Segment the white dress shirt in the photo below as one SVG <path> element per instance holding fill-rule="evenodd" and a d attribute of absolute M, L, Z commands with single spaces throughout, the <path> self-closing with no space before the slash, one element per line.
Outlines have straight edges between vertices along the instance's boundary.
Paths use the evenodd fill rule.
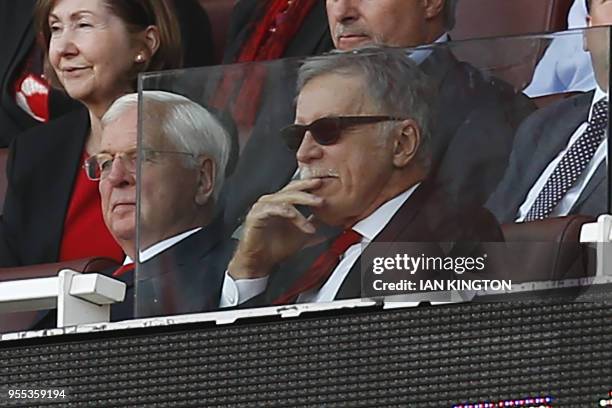
<path fill-rule="evenodd" d="M 586 130 L 593 114 L 593 108 L 596 102 L 603 98 L 608 98 L 607 94 L 597 87 L 592 101 L 587 120 L 578 127 L 569 140 L 568 144 L 546 168 L 540 176 L 529 192 L 524 202 L 520 207 L 515 222 L 522 222 L 528 213 L 549 178 L 559 163 L 572 146 Z M 550 214 L 551 217 L 567 215 L 578 200 L 582 192 L 603 160 L 605 159 L 607 150 L 607 140 L 604 140 L 597 149 L 593 157 L 587 166 L 571 188 L 567 192 Z"/>
<path fill-rule="evenodd" d="M 140 251 L 139 258 L 139 262 L 142 263 L 147 261 L 155 256 L 160 253 L 173 246 L 202 229 L 202 227 L 198 227 L 163 240 L 155 244 L 144 250 Z M 133 260 L 127 255 L 123 264 L 125 265 L 133 262 Z"/>
<path fill-rule="evenodd" d="M 401 194 L 383 204 L 369 216 L 355 224 L 352 229 L 362 235 L 361 242 L 350 247 L 344 252 L 340 261 L 328 279 L 321 288 L 302 293 L 298 296 L 297 303 L 318 302 L 330 302 L 334 299 L 350 270 L 361 254 L 363 250 L 382 230 L 390 220 L 417 188 L 419 184 L 416 184 Z M 263 292 L 267 285 L 268 277 L 249 279 L 234 280 L 226 271 L 221 294 L 220 307 L 229 307 L 241 304 Z"/>

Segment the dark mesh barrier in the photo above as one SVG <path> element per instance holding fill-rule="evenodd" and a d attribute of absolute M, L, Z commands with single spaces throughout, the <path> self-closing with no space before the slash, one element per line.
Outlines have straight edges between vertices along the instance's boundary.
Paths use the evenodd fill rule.
<path fill-rule="evenodd" d="M 0 389 L 65 389 L 67 400 L 9 400 L 4 394 L 1 406 L 133 407 L 237 407 L 254 406 L 277 407 L 299 406 L 352 407 L 449 407 L 459 404 L 550 396 L 554 407 L 596 407 L 612 388 L 612 307 L 598 303 L 540 304 L 473 303 L 460 305 L 381 310 L 377 307 L 308 315 L 289 319 L 245 320 L 229 326 L 215 326 L 205 323 L 60 336 L 0 343 Z"/>

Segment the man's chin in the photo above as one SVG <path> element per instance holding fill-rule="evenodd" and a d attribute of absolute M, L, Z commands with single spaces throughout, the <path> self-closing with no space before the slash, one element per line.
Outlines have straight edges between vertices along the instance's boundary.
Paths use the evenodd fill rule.
<path fill-rule="evenodd" d="M 136 230 L 134 222 L 117 221 L 112 224 L 110 230 L 113 235 L 117 241 L 135 241 L 136 235 Z"/>
<path fill-rule="evenodd" d="M 338 49 L 343 51 L 347 51 L 371 45 L 374 44 L 370 37 L 364 36 L 356 36 L 354 37 L 343 37 L 339 39 L 336 45 Z"/>

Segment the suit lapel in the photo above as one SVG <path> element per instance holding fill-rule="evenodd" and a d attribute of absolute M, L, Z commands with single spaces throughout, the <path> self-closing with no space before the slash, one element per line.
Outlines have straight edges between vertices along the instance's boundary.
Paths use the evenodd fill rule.
<path fill-rule="evenodd" d="M 593 97 L 593 91 L 574 99 L 565 112 L 559 112 L 563 120 L 554 121 L 551 126 L 547 129 L 542 137 L 533 157 L 539 160 L 532 160 L 532 166 L 529 173 L 533 178 L 531 186 L 548 165 L 567 145 L 571 137 L 579 126 L 587 120 L 590 104 Z"/>
<path fill-rule="evenodd" d="M 147 315 L 154 314 L 183 313 L 211 310 L 218 305 L 223 275 L 225 258 L 223 250 L 220 244 L 223 240 L 222 214 L 210 224 L 171 247 L 140 265 L 137 277 L 144 292 L 152 290 L 152 295 L 140 293 L 141 300 L 153 297 L 163 299 L 159 306 L 164 310 L 151 310 L 149 305 L 144 302 L 139 303 L 139 313 Z"/>
<path fill-rule="evenodd" d="M 439 45 L 431 48 L 431 54 L 419 65 L 422 71 L 430 77 L 435 82 L 435 86 L 439 88 L 453 67 L 455 67 L 458 62 L 446 45 Z"/>
<path fill-rule="evenodd" d="M 510 201 L 505 207 L 505 215 L 500 218 L 509 221 L 515 219 L 521 205 L 525 200 L 528 193 L 545 169 L 567 144 L 574 132 L 588 117 L 588 110 L 594 93 L 590 92 L 563 102 L 564 106 L 556 111 L 554 121 L 545 120 L 543 126 L 547 126 L 539 131 L 532 130 L 534 143 L 538 143 L 536 147 L 528 150 L 513 152 L 513 154 L 520 154 L 520 161 L 518 165 L 519 176 L 514 183 L 506 185 L 508 189 L 506 195 Z"/>
<path fill-rule="evenodd" d="M 422 232 L 420 228 L 409 228 L 409 224 L 416 224 L 415 219 L 428 198 L 431 195 L 434 185 L 432 181 L 424 181 L 414 192 L 375 238 L 373 243 L 390 242 L 416 242 L 424 239 L 427 237 L 419 236 Z M 342 284 L 336 296 L 336 299 L 344 299 L 357 298 L 361 297 L 361 272 L 363 268 L 361 267 L 362 257 L 367 255 L 367 247 L 364 252 L 355 262 L 345 280 Z M 401 239 L 398 238 L 402 235 Z"/>

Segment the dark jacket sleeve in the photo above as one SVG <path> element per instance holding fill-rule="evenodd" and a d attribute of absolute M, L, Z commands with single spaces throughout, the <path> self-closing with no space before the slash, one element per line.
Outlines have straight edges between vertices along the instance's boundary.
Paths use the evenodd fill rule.
<path fill-rule="evenodd" d="M 0 267 L 8 267 L 21 265 L 14 245 L 16 241 L 16 219 L 21 218 L 21 211 L 22 207 L 19 203 L 19 196 L 15 190 L 15 185 L 13 181 L 14 177 L 14 165 L 16 152 L 18 147 L 17 140 L 12 143 L 9 153 L 6 170 L 7 174 L 7 190 L 3 210 L 3 214 L 0 218 Z"/>

